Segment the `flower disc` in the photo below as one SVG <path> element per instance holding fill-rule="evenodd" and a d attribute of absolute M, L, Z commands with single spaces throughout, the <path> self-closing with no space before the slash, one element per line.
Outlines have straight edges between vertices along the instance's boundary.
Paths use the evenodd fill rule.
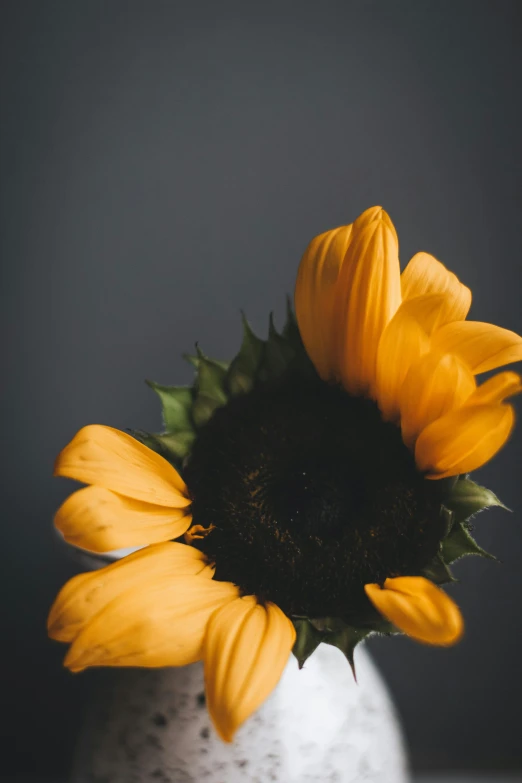
<path fill-rule="evenodd" d="M 371 622 L 376 615 L 363 590 L 366 583 L 382 583 L 388 577 L 419 574 L 436 555 L 444 529 L 437 486 L 422 477 L 396 426 L 383 421 L 373 401 L 348 395 L 344 390 L 307 376 L 291 374 L 277 384 L 263 385 L 219 408 L 199 433 L 184 475 L 193 497 L 193 523 L 213 528 L 205 538 L 194 541 L 217 567 L 215 578 L 236 583 L 244 593 L 278 604 L 287 615 L 314 617 L 337 616 L 351 623 Z"/>

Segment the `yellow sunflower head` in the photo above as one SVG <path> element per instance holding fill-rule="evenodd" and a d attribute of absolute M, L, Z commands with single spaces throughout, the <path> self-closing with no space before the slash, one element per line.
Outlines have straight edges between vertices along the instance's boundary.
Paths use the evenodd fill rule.
<path fill-rule="evenodd" d="M 485 507 L 501 504 L 492 492 L 474 483 L 467 474 L 489 460 L 509 438 L 515 416 L 506 399 L 522 390 L 520 376 L 502 371 L 479 385 L 475 376 L 522 359 L 522 338 L 491 324 L 466 321 L 472 293 L 434 257 L 418 252 L 400 274 L 397 234 L 388 215 L 378 206 L 364 212 L 354 223 L 318 235 L 307 248 L 298 273 L 294 317 L 291 307 L 282 334 L 270 323 L 268 340 L 256 338 L 245 320 L 241 350 L 230 363 L 211 360 L 200 351 L 189 358 L 197 370 L 193 387 L 151 386 L 161 398 L 165 428 L 161 434 L 125 433 L 100 425 L 84 427 L 58 457 L 55 473 L 87 484 L 68 498 L 58 511 L 55 524 L 69 542 L 99 553 L 127 546 L 144 548 L 98 572 L 76 575 L 61 591 L 49 616 L 49 635 L 71 645 L 64 663 L 75 672 L 90 666 L 180 666 L 204 659 L 208 709 L 220 736 L 227 741 L 274 688 L 293 649 L 301 667 L 321 641 L 340 647 L 352 665 L 355 645 L 371 633 L 404 633 L 424 643 L 448 646 L 460 639 L 464 625 L 458 607 L 439 586 L 453 580 L 449 564 L 467 553 L 488 556 L 471 537 L 468 518 Z"/>

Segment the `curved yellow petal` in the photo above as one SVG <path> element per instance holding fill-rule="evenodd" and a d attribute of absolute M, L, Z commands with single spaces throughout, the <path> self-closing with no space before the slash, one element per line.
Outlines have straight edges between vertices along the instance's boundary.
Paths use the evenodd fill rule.
<path fill-rule="evenodd" d="M 48 631 L 51 638 L 70 643 L 91 619 L 115 599 L 129 591 L 138 592 L 157 579 L 199 575 L 211 579 L 215 570 L 207 564 L 205 556 L 195 548 L 182 544 L 170 542 L 149 546 L 101 569 L 91 572 L 79 574 L 67 582 L 58 595 L 51 609 L 48 620 Z"/>
<path fill-rule="evenodd" d="M 162 574 L 151 578 L 146 583 L 129 589 L 110 602 L 86 623 L 75 639 L 65 659 L 65 666 L 75 671 L 94 666 L 123 666 L 158 667 L 187 665 L 201 659 L 206 626 L 211 615 L 218 609 L 238 596 L 238 588 L 231 583 L 214 581 L 200 575 L 176 576 Z"/>
<path fill-rule="evenodd" d="M 121 548 L 146 545 L 174 539 L 184 534 L 191 524 L 191 517 L 186 508 L 171 508 L 153 505 L 114 493 L 104 487 L 88 486 L 77 491 L 67 498 L 55 515 L 55 525 L 67 541 L 77 546 L 96 552 L 106 552 Z"/>
<path fill-rule="evenodd" d="M 334 336 L 333 305 L 338 274 L 345 257 L 352 233 L 352 225 L 347 225 L 326 232 L 314 238 L 307 247 L 300 264 L 295 289 L 295 310 L 300 333 L 306 350 L 318 373 L 323 380 L 329 380 L 335 375 L 334 352 Z"/>
<path fill-rule="evenodd" d="M 277 684 L 286 665 L 295 640 L 295 630 L 293 624 L 277 606 L 271 603 L 260 605 L 253 596 L 246 596 L 233 601 L 216 612 L 210 619 L 204 646 L 205 678 L 208 710 L 217 732 L 224 741 L 231 742 L 237 729 L 263 702 Z"/>
<path fill-rule="evenodd" d="M 450 272 L 443 264 L 430 254 L 421 252 L 413 256 L 401 275 L 401 287 L 403 300 L 427 294 L 445 294 L 446 305 L 437 325 L 465 319 L 470 309 L 472 297 L 471 291 L 458 280 L 457 276 Z"/>
<path fill-rule="evenodd" d="M 464 626 L 463 619 L 458 607 L 448 595 L 424 577 L 398 577 L 386 579 L 383 588 L 376 584 L 366 584 L 365 590 L 368 597 L 380 613 L 407 635 L 423 643 L 440 646 L 450 646 L 459 641 L 463 634 Z"/>
<path fill-rule="evenodd" d="M 353 225 L 353 233 L 344 262 L 339 272 L 334 310 L 335 330 L 337 335 L 336 358 L 338 376 L 346 389 L 353 394 L 366 394 L 375 384 L 378 345 L 385 328 L 399 307 L 401 299 L 400 286 L 400 273 L 397 236 L 389 217 L 380 207 L 375 207 L 362 214 Z"/>
<path fill-rule="evenodd" d="M 471 370 L 476 374 L 483 373 L 501 366 L 522 360 L 522 337 L 513 332 L 488 323 L 468 321 L 447 324 L 433 334 L 433 347 L 444 353 L 454 353 L 467 363 Z"/>
<path fill-rule="evenodd" d="M 465 404 L 463 407 L 456 409 L 436 420 L 423 430 L 417 440 L 415 450 L 415 457 L 418 468 L 427 472 L 427 478 L 437 479 L 470 472 L 482 466 L 494 456 L 506 442 L 514 426 L 514 411 L 510 405 L 495 405 Z"/>
<path fill-rule="evenodd" d="M 390 231 L 396 244 L 398 244 L 398 236 L 394 225 L 388 213 L 380 206 L 374 206 L 367 209 L 359 215 L 354 224 L 353 224 L 357 232 L 359 232 L 367 226 L 376 221 L 380 221 L 384 223 Z"/>
<path fill-rule="evenodd" d="M 385 420 L 392 420 L 398 417 L 402 385 L 410 367 L 421 355 L 428 351 L 430 343 L 428 335 L 422 324 L 424 313 L 433 309 L 433 296 L 416 298 L 402 303 L 385 329 L 380 341 L 377 356 L 377 372 L 373 393 Z"/>
<path fill-rule="evenodd" d="M 187 496 L 187 487 L 176 470 L 162 457 L 127 434 L 116 429 L 101 425 L 90 425 L 81 429 L 59 455 L 55 465 L 55 475 L 68 477 L 85 483 L 107 488 L 125 496 L 157 505 L 175 508 L 183 508 L 190 504 L 190 500 Z"/>
<path fill-rule="evenodd" d="M 506 371 L 498 374 L 490 378 L 478 387 L 467 401 L 467 404 L 488 404 L 501 403 L 506 399 L 522 392 L 522 378 L 517 374 L 510 371 Z"/>
<path fill-rule="evenodd" d="M 406 445 L 411 447 L 422 430 L 434 421 L 465 402 L 475 390 L 476 386 L 474 376 L 467 366 L 456 357 L 450 354 L 440 354 L 436 352 L 429 352 L 422 356 L 410 367 L 400 391 L 400 413 L 402 436 Z"/>

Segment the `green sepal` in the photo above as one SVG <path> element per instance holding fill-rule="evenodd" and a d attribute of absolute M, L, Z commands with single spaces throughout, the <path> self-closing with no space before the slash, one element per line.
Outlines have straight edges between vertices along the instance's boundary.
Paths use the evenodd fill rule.
<path fill-rule="evenodd" d="M 507 510 L 509 510 L 498 498 L 493 492 L 477 484 L 466 476 L 460 478 L 454 485 L 445 501 L 446 506 L 455 513 L 455 523 L 463 522 L 474 514 L 486 508 L 497 506 Z"/>
<path fill-rule="evenodd" d="M 326 634 L 323 639 L 324 642 L 341 650 L 348 661 L 352 670 L 355 681 L 356 679 L 356 674 L 354 660 L 354 652 L 357 645 L 371 633 L 371 629 L 361 628 L 356 628 L 351 626 L 345 625 L 343 629 L 335 632 Z"/>
<path fill-rule="evenodd" d="M 442 538 L 446 538 L 449 534 L 455 522 L 455 513 L 444 505 L 441 505 L 440 510 L 440 514 L 443 524 L 443 534 Z"/>
<path fill-rule="evenodd" d="M 208 359 L 199 348 L 200 347 L 196 346 L 197 351 L 197 355 L 184 353 L 183 358 L 197 370 L 198 370 L 203 360 Z M 226 371 L 229 367 L 231 362 L 220 360 L 212 360 L 214 364 L 218 365 L 220 367 Z"/>
<path fill-rule="evenodd" d="M 191 410 L 193 403 L 193 391 L 190 387 L 184 386 L 165 386 L 146 380 L 147 385 L 154 390 L 161 400 L 163 420 L 166 432 L 189 431 L 193 429 Z"/>
<path fill-rule="evenodd" d="M 273 314 L 270 314 L 268 339 L 265 344 L 262 360 L 257 373 L 257 378 L 263 382 L 275 380 L 282 376 L 288 369 L 292 362 L 295 356 L 295 351 L 289 342 L 283 336 L 279 334 L 275 328 L 273 320 Z"/>
<path fill-rule="evenodd" d="M 464 522 L 458 522 L 453 528 L 450 534 L 441 544 L 441 555 L 445 563 L 451 564 L 462 557 L 469 555 L 476 555 L 497 561 L 497 558 L 480 547 L 471 535 Z"/>
<path fill-rule="evenodd" d="M 187 456 L 194 439 L 189 433 L 198 430 L 208 422 L 216 409 L 227 404 L 231 397 L 250 392 L 256 385 L 277 380 L 292 367 L 299 372 L 316 373 L 305 351 L 289 298 L 287 304 L 287 317 L 283 331 L 280 335 L 275 328 L 272 315 L 270 319 L 268 340 L 263 340 L 255 335 L 243 314 L 243 338 L 240 350 L 232 362 L 213 360 L 206 356 L 196 344 L 196 355 L 185 354 L 184 358 L 197 370 L 193 387 L 163 386 L 147 380 L 148 385 L 159 395 L 162 404 L 165 433 L 158 435 L 141 434 L 141 438 L 157 451 L 182 459 Z M 166 438 L 175 434 L 178 438 Z"/>
<path fill-rule="evenodd" d="M 445 584 L 458 581 L 453 575 L 449 567 L 443 558 L 441 554 L 437 554 L 437 556 L 432 560 L 430 564 L 423 569 L 422 576 L 438 585 Z"/>
<path fill-rule="evenodd" d="M 155 434 L 137 430 L 131 430 L 131 434 L 137 439 L 145 445 L 163 456 L 170 461 L 175 462 L 181 462 L 189 453 L 196 436 L 194 430 L 181 431 L 174 433 Z"/>
<path fill-rule="evenodd" d="M 257 372 L 263 357 L 265 342 L 256 336 L 252 330 L 244 314 L 242 312 L 243 337 L 240 351 L 232 361 L 228 370 L 226 381 L 227 387 L 231 395 L 237 395 L 249 392 L 254 385 Z"/>
<path fill-rule="evenodd" d="M 343 652 L 349 663 L 356 680 L 356 675 L 354 661 L 354 652 L 357 645 L 371 633 L 373 629 L 367 628 L 356 628 L 348 625 L 340 618 L 327 617 L 325 618 L 293 618 L 292 621 L 296 630 L 296 640 L 293 650 L 293 654 L 297 659 L 300 670 L 306 661 L 322 642 L 336 647 Z"/>
<path fill-rule="evenodd" d="M 225 386 L 227 371 L 222 363 L 210 359 L 198 350 L 198 371 L 195 385 L 196 393 L 192 410 L 192 415 L 195 425 L 199 428 L 208 422 L 216 408 L 223 406 L 229 401 Z"/>
<path fill-rule="evenodd" d="M 287 296 L 286 301 L 286 321 L 281 334 L 283 338 L 295 346 L 302 344 L 302 342 L 295 314 L 292 307 L 291 297 Z"/>
<path fill-rule="evenodd" d="M 323 617 L 321 618 L 310 618 L 309 621 L 316 630 L 320 632 L 327 633 L 342 631 L 346 627 L 346 623 L 338 617 Z"/>
<path fill-rule="evenodd" d="M 341 650 L 347 659 L 351 667 L 355 680 L 356 676 L 354 662 L 354 655 L 355 647 L 373 631 L 377 630 L 376 627 L 355 627 L 348 624 L 342 619 L 335 617 L 324 617 L 322 618 L 313 618 L 309 620 L 310 625 L 313 627 L 316 633 L 322 635 L 322 641 Z M 392 631 L 394 628 L 385 621 L 381 631 L 386 632 Z"/>
<path fill-rule="evenodd" d="M 316 376 L 317 374 L 313 364 L 307 353 L 302 340 L 295 315 L 292 306 L 290 297 L 287 297 L 287 315 L 285 324 L 281 333 L 283 339 L 287 341 L 292 348 L 294 353 L 292 364 L 293 369 L 303 374 L 307 375 Z"/>
<path fill-rule="evenodd" d="M 296 640 L 292 651 L 298 662 L 299 669 L 302 669 L 306 661 L 313 653 L 323 640 L 324 634 L 316 630 L 309 620 L 304 618 L 294 618 L 292 621 L 296 631 Z"/>

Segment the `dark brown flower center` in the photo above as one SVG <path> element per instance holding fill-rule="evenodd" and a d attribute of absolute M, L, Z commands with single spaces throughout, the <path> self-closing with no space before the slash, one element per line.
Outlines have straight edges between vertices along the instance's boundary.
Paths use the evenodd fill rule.
<path fill-rule="evenodd" d="M 237 398 L 216 412 L 198 436 L 184 475 L 193 497 L 193 523 L 216 528 L 197 544 L 216 565 L 216 579 L 235 582 L 242 591 L 276 603 L 289 615 L 314 617 L 337 616 L 353 623 L 367 621 L 373 611 L 364 594 L 364 584 L 400 575 L 417 575 L 435 557 L 443 531 L 436 482 L 425 480 L 416 468 L 412 453 L 404 446 L 397 426 L 383 422 L 374 402 L 349 396 L 344 390 L 313 379 L 293 375 L 272 386 L 264 386 Z"/>

